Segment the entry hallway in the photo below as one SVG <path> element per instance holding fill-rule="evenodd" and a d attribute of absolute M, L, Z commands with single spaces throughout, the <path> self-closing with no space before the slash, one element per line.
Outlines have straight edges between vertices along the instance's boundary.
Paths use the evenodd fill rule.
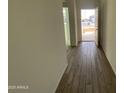
<path fill-rule="evenodd" d="M 68 60 L 69 64 L 62 78 L 56 91 L 56 93 L 116 93 L 116 79 L 115 75 L 110 66 L 110 65 L 101 48 L 97 48 L 94 42 L 81 42 L 79 46 L 71 49 L 68 55 Z"/>

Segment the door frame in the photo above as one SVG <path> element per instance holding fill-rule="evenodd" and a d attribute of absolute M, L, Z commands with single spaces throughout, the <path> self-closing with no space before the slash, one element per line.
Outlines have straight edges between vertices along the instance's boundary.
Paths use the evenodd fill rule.
<path fill-rule="evenodd" d="M 100 44 L 99 42 L 100 42 L 100 38 L 99 37 L 100 37 L 100 32 L 99 29 L 100 29 L 100 26 L 99 26 L 99 20 L 100 20 L 99 15 L 100 13 L 99 13 L 99 7 L 96 7 L 96 8 L 89 8 L 95 10 L 95 14 L 97 10 L 97 27 L 95 32 L 96 34 L 95 34 L 95 41 L 94 42 L 95 42 L 96 46 L 99 47 Z M 87 10 L 87 9 L 80 9 L 80 15 L 81 15 L 81 10 Z M 81 24 L 81 16 L 80 16 L 80 24 Z M 82 27 L 80 27 L 81 28 L 81 33 L 82 33 Z M 96 15 L 96 14 L 95 15 Z M 96 32 L 97 32 L 97 33 Z M 82 36 L 82 35 L 81 35 Z M 84 42 L 85 42 L 85 41 Z"/>
<path fill-rule="evenodd" d="M 99 8 L 97 6 L 95 9 L 95 13 L 96 19 L 95 17 L 96 21 L 95 19 L 96 23 L 95 21 L 96 25 L 95 38 L 95 42 L 97 47 L 99 47 Z"/>

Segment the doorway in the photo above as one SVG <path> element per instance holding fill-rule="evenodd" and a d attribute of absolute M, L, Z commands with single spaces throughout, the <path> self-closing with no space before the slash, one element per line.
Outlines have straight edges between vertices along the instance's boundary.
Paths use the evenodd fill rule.
<path fill-rule="evenodd" d="M 70 31 L 69 18 L 69 12 L 68 7 L 63 7 L 63 15 L 64 25 L 65 37 L 66 49 L 68 50 L 70 46 Z"/>
<path fill-rule="evenodd" d="M 96 42 L 97 45 L 98 41 L 98 30 L 97 32 L 98 26 L 97 27 L 98 21 L 98 16 L 97 9 L 81 9 L 81 29 L 82 41 L 91 41 Z"/>

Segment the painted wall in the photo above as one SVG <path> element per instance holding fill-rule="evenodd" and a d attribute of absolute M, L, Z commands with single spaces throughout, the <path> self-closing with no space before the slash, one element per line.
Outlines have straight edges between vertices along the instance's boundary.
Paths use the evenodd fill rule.
<path fill-rule="evenodd" d="M 76 0 L 74 0 L 74 16 L 75 24 L 75 28 L 76 40 L 76 46 L 78 46 L 78 23 L 77 19 L 78 17 L 77 12 L 78 14 L 77 9 L 77 4 Z"/>
<path fill-rule="evenodd" d="M 79 7 L 82 9 L 90 9 L 95 8 L 97 4 L 97 0 L 77 0 L 79 3 Z"/>
<path fill-rule="evenodd" d="M 9 86 L 12 85 L 28 85 L 30 89 L 24 90 L 9 90 L 9 93 L 54 93 L 60 80 L 63 73 L 67 65 L 66 58 L 66 50 L 64 34 L 63 16 L 62 13 L 62 1 L 60 0 L 9 0 L 9 71 Z"/>
<path fill-rule="evenodd" d="M 116 0 L 101 0 L 101 6 L 100 4 L 101 8 L 101 17 L 102 15 L 101 20 L 101 31 L 102 29 L 101 38 L 101 42 L 102 40 L 101 44 L 108 59 L 112 67 L 114 72 L 116 73 Z"/>
<path fill-rule="evenodd" d="M 76 5 L 76 0 L 67 0 L 69 11 L 69 15 L 70 29 L 70 34 L 71 46 L 77 46 L 78 41 L 77 38 L 77 20 L 76 22 L 77 18 L 77 11 L 76 7 L 77 3 Z"/>

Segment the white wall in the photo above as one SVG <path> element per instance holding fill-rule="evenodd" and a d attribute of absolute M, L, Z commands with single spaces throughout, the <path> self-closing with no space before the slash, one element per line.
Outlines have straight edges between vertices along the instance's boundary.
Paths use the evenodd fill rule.
<path fill-rule="evenodd" d="M 71 46 L 77 46 L 78 41 L 77 38 L 77 13 L 76 4 L 76 0 L 67 0 L 69 11 L 69 15 L 70 29 L 70 36 L 71 42 Z"/>
<path fill-rule="evenodd" d="M 97 4 L 97 0 L 77 0 L 79 3 L 79 7 L 82 9 L 90 9 L 95 8 Z"/>
<path fill-rule="evenodd" d="M 63 23 L 62 6 L 62 1 L 60 0 L 9 0 L 9 85 L 29 85 L 29 89 L 27 90 L 9 90 L 9 93 L 54 93 L 60 80 L 63 73 L 67 65 L 66 58 L 66 49 L 64 37 L 64 27 Z"/>
<path fill-rule="evenodd" d="M 102 14 L 101 21 L 101 31 L 102 29 L 101 38 L 101 44 L 108 59 L 112 67 L 114 72 L 116 73 L 116 3 L 115 5 L 116 1 L 114 0 L 101 0 L 101 16 Z"/>
<path fill-rule="evenodd" d="M 78 14 L 77 9 L 77 2 L 78 1 L 74 0 L 74 14 L 75 24 L 75 28 L 76 40 L 76 47 L 78 44 L 78 23 L 77 19 L 78 17 L 77 12 Z"/>

